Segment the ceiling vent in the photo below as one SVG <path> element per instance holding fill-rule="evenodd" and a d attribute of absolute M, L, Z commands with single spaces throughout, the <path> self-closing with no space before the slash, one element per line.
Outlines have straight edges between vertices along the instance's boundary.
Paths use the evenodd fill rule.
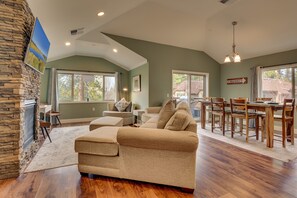
<path fill-rule="evenodd" d="M 230 0 L 220 0 L 221 3 L 224 4 Z"/>
<path fill-rule="evenodd" d="M 237 0 L 219 0 L 219 2 L 223 4 L 228 5 L 235 2 Z"/>
<path fill-rule="evenodd" d="M 78 35 L 84 33 L 84 28 L 77 28 L 79 29 L 75 29 L 70 31 L 71 35 Z"/>

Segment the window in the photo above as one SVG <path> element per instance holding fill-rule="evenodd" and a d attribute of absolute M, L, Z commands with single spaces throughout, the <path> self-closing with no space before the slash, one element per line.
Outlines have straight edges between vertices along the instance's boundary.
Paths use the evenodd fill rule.
<path fill-rule="evenodd" d="M 116 97 L 116 84 L 115 75 L 111 74 L 93 73 L 66 72 L 58 72 L 57 78 L 58 88 L 58 94 L 59 102 L 85 102 L 90 101 L 94 102 L 107 101 L 114 101 Z"/>
<path fill-rule="evenodd" d="M 261 97 L 267 97 L 272 98 L 273 101 L 278 102 L 282 102 L 286 98 L 296 98 L 297 91 L 296 90 L 296 83 L 297 65 L 295 64 L 290 64 L 292 65 L 288 65 L 273 67 L 266 67 L 261 69 L 260 78 L 260 93 Z"/>

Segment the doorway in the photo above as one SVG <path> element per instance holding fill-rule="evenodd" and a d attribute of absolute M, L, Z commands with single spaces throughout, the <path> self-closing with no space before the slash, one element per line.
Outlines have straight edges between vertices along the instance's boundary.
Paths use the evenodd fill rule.
<path fill-rule="evenodd" d="M 186 101 L 189 105 L 193 116 L 196 121 L 200 121 L 200 109 L 201 111 L 199 100 L 201 100 L 206 96 L 208 96 L 208 78 L 209 74 L 207 73 L 193 72 L 183 71 L 173 70 L 172 73 L 172 98 L 176 99 L 177 103 L 181 101 Z"/>

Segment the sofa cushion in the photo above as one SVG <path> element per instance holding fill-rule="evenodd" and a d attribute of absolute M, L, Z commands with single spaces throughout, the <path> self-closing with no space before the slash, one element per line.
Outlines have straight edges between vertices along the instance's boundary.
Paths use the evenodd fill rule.
<path fill-rule="evenodd" d="M 171 118 L 170 118 L 165 127 L 165 129 L 177 131 L 181 131 L 185 130 L 185 129 L 188 125 L 192 119 L 191 115 L 185 110 L 177 110 Z"/>
<path fill-rule="evenodd" d="M 133 147 L 138 148 L 150 149 L 165 150 L 174 151 L 187 152 L 191 152 L 196 151 L 198 144 L 198 139 L 197 134 L 191 132 L 187 132 L 173 131 L 162 129 L 135 128 L 130 127 L 120 127 L 118 133 L 117 140 L 120 145 Z"/>
<path fill-rule="evenodd" d="M 110 111 L 103 111 L 103 116 L 107 116 L 116 117 L 126 118 L 133 117 L 133 113 L 131 112 L 126 112 Z"/>
<path fill-rule="evenodd" d="M 175 110 L 174 104 L 172 100 L 168 100 L 162 108 L 159 114 L 159 120 L 158 118 L 157 128 L 163 129 L 168 121 L 171 117 L 174 114 Z"/>
<path fill-rule="evenodd" d="M 190 115 L 191 113 L 191 111 L 189 106 L 187 102 L 183 101 L 181 101 L 181 102 L 177 104 L 176 109 L 177 110 L 186 110 Z"/>
<path fill-rule="evenodd" d="M 140 125 L 140 128 L 157 128 L 157 122 L 145 122 L 145 123 Z"/>
<path fill-rule="evenodd" d="M 129 102 L 129 103 L 125 110 L 123 111 L 127 112 L 131 112 L 132 108 L 132 102 Z"/>
<path fill-rule="evenodd" d="M 75 151 L 81 153 L 93 155 L 112 156 L 117 156 L 119 151 L 117 140 L 117 135 L 119 128 L 120 127 L 101 127 L 79 137 L 75 139 Z"/>
<path fill-rule="evenodd" d="M 125 110 L 129 105 L 130 103 L 125 100 L 125 98 L 122 98 L 120 101 L 116 102 L 116 104 L 115 105 L 119 112 L 121 112 L 125 111 Z"/>
<path fill-rule="evenodd" d="M 91 131 L 100 127 L 107 126 L 123 126 L 123 118 L 117 117 L 113 117 L 107 116 L 105 117 L 101 117 L 96 119 L 92 121 L 91 122 L 89 126 L 89 130 Z"/>

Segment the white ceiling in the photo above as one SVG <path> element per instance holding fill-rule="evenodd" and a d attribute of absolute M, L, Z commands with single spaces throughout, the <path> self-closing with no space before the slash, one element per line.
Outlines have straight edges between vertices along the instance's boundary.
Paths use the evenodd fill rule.
<path fill-rule="evenodd" d="M 240 55 L 244 59 L 280 52 L 297 48 L 297 0 L 230 0 L 227 4 L 222 4 L 217 0 L 27 0 L 32 10 L 33 14 L 39 18 L 51 43 L 49 61 L 73 55 L 84 55 L 102 57 L 129 70 L 134 68 L 146 62 L 145 58 L 128 49 L 101 33 L 102 32 L 138 39 L 192 49 L 203 51 L 220 63 L 222 63 L 226 55 L 231 53 L 232 39 L 232 21 L 238 21 L 236 28 L 236 49 Z M 84 33 L 76 36 L 70 36 L 70 30 L 84 27 Z M 101 17 L 96 16 L 99 11 L 104 11 L 105 15 Z M 73 44 L 69 47 L 64 46 L 67 40 Z M 111 52 L 113 48 L 118 48 L 118 53 Z"/>

